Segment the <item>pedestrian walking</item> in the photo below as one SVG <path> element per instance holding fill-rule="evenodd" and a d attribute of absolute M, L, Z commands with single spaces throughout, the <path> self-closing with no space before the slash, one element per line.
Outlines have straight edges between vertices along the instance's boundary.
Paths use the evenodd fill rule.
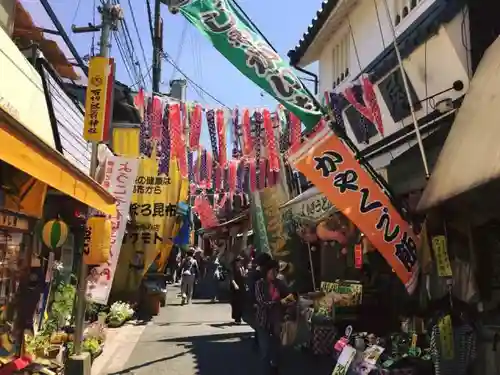
<path fill-rule="evenodd" d="M 232 318 L 236 324 L 241 324 L 244 310 L 246 289 L 245 284 L 246 271 L 243 262 L 243 258 L 238 256 L 233 262 L 232 266 L 230 290 L 231 296 L 230 300 L 232 313 Z"/>
<path fill-rule="evenodd" d="M 181 271 L 181 288 L 182 304 L 190 304 L 192 299 L 196 278 L 199 273 L 199 270 L 197 262 L 194 258 L 194 251 L 190 250 L 187 255 L 180 267 Z"/>
<path fill-rule="evenodd" d="M 217 301 L 219 292 L 219 284 L 222 279 L 222 272 L 220 262 L 217 254 L 215 254 L 209 259 L 207 267 L 206 281 L 208 296 L 213 304 Z"/>
<path fill-rule="evenodd" d="M 254 329 L 254 349 L 258 350 L 259 346 L 258 335 L 258 327 L 256 323 L 256 314 L 257 304 L 255 291 L 255 287 L 258 280 L 262 279 L 262 266 L 273 258 L 267 253 L 261 253 L 253 259 L 252 263 L 252 267 L 249 271 L 247 278 L 248 294 L 245 317 L 245 321 Z"/>
<path fill-rule="evenodd" d="M 257 307 L 256 322 L 259 344 L 259 349 L 261 354 L 263 369 L 262 373 L 272 375 L 278 373 L 280 342 L 281 324 L 285 308 L 287 304 L 286 293 L 280 290 L 282 284 L 277 278 L 279 271 L 279 263 L 274 260 L 270 260 L 261 267 L 263 277 L 255 283 L 255 291 Z"/>

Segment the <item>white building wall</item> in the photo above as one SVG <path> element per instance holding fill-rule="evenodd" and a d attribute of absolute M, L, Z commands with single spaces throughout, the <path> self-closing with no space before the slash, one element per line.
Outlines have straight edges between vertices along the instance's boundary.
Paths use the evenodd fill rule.
<path fill-rule="evenodd" d="M 466 11 L 456 16 L 451 22 L 441 27 L 438 34 L 416 49 L 403 63 L 407 74 L 420 100 L 451 87 L 455 81 L 461 80 L 466 87 L 460 92 L 450 91 L 436 97 L 432 101 L 422 102 L 422 109 L 416 113 L 418 119 L 433 111 L 433 104 L 445 98 L 456 99 L 464 95 L 468 88 L 469 75 L 467 46 L 468 42 L 468 20 Z M 324 47 L 319 60 L 319 82 L 321 92 L 332 91 L 334 76 L 334 60 L 333 51 L 343 36 L 352 34 L 349 46 L 349 76 L 333 91 L 340 92 L 388 46 L 393 43 L 392 29 L 385 10 L 384 0 L 370 1 L 365 0 L 359 2 L 338 30 L 332 35 L 328 44 Z M 375 89 L 382 114 L 386 136 L 413 122 L 411 116 L 397 123 L 394 122 L 378 89 Z M 395 27 L 396 35 L 400 35 L 421 15 L 430 7 L 435 0 L 421 0 L 402 22 Z M 375 168 L 385 165 L 392 159 L 408 149 L 412 144 L 406 144 L 386 155 L 371 161 Z M 348 133 L 361 151 L 367 144 L 358 144 L 344 115 Z M 379 134 L 370 139 L 369 146 L 384 138 Z M 402 0 L 387 0 L 394 13 L 391 3 Z"/>

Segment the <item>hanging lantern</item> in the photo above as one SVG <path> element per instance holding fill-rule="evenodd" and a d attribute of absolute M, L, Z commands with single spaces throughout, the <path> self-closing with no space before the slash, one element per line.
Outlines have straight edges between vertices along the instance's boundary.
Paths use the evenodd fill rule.
<path fill-rule="evenodd" d="M 53 250 L 62 246 L 65 242 L 67 238 L 68 234 L 68 228 L 67 224 L 62 221 L 58 219 L 48 221 L 43 227 L 42 232 L 42 240 L 46 246 Z"/>
<path fill-rule="evenodd" d="M 88 265 L 98 265 L 106 263 L 110 259 L 111 237 L 111 232 L 112 226 L 110 220 L 103 216 L 94 216 L 87 219 L 84 241 L 84 262 Z"/>

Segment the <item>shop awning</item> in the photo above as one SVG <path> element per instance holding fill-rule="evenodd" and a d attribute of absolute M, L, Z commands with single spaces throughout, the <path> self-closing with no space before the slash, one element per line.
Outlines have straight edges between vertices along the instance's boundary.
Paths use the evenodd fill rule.
<path fill-rule="evenodd" d="M 315 223 L 327 217 L 332 213 L 338 211 L 320 190 L 313 186 L 301 194 L 282 205 L 279 209 L 283 212 L 291 212 L 294 218 L 300 222 L 307 223 Z"/>
<path fill-rule="evenodd" d="M 52 148 L 28 130 L 11 118 L 9 122 L 2 120 L 1 116 L 8 119 L 8 115 L 0 111 L 0 155 L 0 159 L 67 195 L 95 209 L 111 215 L 116 213 L 115 199 L 103 188 L 99 184 L 70 163 L 62 154 Z"/>
<path fill-rule="evenodd" d="M 500 103 L 500 96 L 498 92 L 500 85 L 500 37 L 489 47 L 480 63 L 476 72 L 471 81 L 471 85 L 444 145 L 430 179 L 425 189 L 417 209 L 421 211 L 431 208 L 447 200 L 467 191 L 485 184 L 500 177 L 500 154 L 498 144 L 500 137 L 499 115 Z"/>

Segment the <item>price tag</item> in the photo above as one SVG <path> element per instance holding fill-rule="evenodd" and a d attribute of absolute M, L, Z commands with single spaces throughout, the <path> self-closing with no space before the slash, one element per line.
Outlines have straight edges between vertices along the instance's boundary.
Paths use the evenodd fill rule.
<path fill-rule="evenodd" d="M 447 249 L 447 241 L 445 236 L 433 236 L 432 239 L 432 247 L 436 260 L 438 275 L 440 277 L 452 277 L 452 271 Z"/>
<path fill-rule="evenodd" d="M 348 345 L 344 347 L 344 348 L 338 359 L 337 363 L 331 375 L 346 375 L 355 357 L 356 353 L 356 349 L 349 345 Z"/>
<path fill-rule="evenodd" d="M 438 322 L 438 326 L 440 334 L 440 339 L 442 359 L 451 360 L 454 358 L 454 342 L 452 322 L 450 315 L 447 315 Z"/>
<path fill-rule="evenodd" d="M 377 345 L 373 345 L 369 347 L 363 352 L 363 361 L 368 364 L 375 365 L 378 361 L 385 349 L 382 347 Z"/>

